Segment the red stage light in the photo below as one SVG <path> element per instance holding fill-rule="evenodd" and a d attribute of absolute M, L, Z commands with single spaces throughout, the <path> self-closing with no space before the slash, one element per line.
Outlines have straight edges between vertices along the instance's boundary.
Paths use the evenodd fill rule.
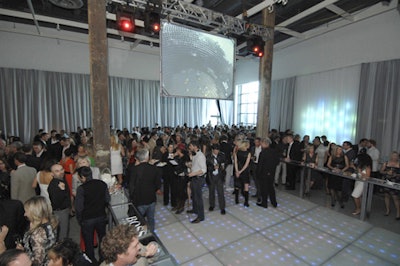
<path fill-rule="evenodd" d="M 152 31 L 156 33 L 160 31 L 160 24 L 158 23 L 153 23 L 152 27 Z"/>
<path fill-rule="evenodd" d="M 131 19 L 127 17 L 120 17 L 118 23 L 120 31 L 121 30 L 127 32 L 133 32 L 134 28 L 134 21 Z"/>

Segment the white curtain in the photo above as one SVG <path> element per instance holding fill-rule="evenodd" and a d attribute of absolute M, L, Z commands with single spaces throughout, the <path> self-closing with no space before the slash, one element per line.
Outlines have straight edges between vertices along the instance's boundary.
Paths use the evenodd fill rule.
<path fill-rule="evenodd" d="M 159 83 L 158 81 L 137 80 L 115 77 L 110 77 L 109 80 L 110 85 L 109 88 L 111 125 L 115 128 L 121 129 L 126 127 L 129 131 L 135 126 L 143 127 L 147 126 L 152 127 L 157 123 L 160 124 L 161 115 Z"/>
<path fill-rule="evenodd" d="M 291 78 L 276 80 L 272 81 L 271 91 L 270 106 L 270 129 L 276 129 L 279 131 L 284 131 L 292 127 L 293 113 L 294 94 L 296 83 L 296 76 Z"/>
<path fill-rule="evenodd" d="M 297 77 L 294 99 L 294 103 L 293 130 L 301 135 L 309 134 L 312 139 L 315 136 L 326 135 L 330 141 L 341 144 L 345 140 L 355 142 L 355 136 L 360 76 L 360 65 Z"/>
<path fill-rule="evenodd" d="M 358 110 L 357 133 L 357 139 L 366 138 L 374 138 L 377 142 L 377 147 L 381 152 L 382 158 L 387 159 L 391 151 L 395 150 L 399 151 L 400 147 L 400 125 L 399 121 L 400 113 L 400 59 L 387 61 L 362 64 L 360 82 L 360 94 L 358 98 Z"/>

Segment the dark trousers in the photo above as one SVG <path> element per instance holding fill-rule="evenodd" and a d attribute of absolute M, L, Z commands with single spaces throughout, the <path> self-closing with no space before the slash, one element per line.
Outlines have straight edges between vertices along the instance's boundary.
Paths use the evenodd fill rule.
<path fill-rule="evenodd" d="M 187 181 L 185 176 L 176 176 L 176 194 L 177 208 L 179 209 L 183 209 L 184 207 L 185 202 L 187 198 Z"/>
<path fill-rule="evenodd" d="M 176 194 L 177 193 L 176 188 L 176 183 L 175 176 L 173 175 L 165 175 L 163 178 L 163 193 L 164 205 L 168 205 L 171 200 L 171 206 L 175 207 L 177 205 Z"/>
<path fill-rule="evenodd" d="M 94 254 L 94 248 L 93 244 L 94 234 L 95 230 L 96 230 L 98 238 L 99 248 L 99 252 L 100 250 L 100 244 L 102 240 L 106 233 L 106 222 L 107 218 L 105 217 L 98 217 L 91 219 L 83 220 L 81 224 L 81 228 L 83 239 L 85 243 L 86 250 L 85 252 L 88 257 L 93 261 L 97 261 Z M 100 251 L 99 253 L 99 262 L 103 261 L 103 257 Z"/>
<path fill-rule="evenodd" d="M 296 189 L 295 188 L 297 173 L 299 169 L 299 167 L 294 165 L 288 164 L 287 165 L 287 182 L 285 182 L 290 184 L 287 184 L 287 186 L 292 189 Z"/>
<path fill-rule="evenodd" d="M 202 194 L 202 188 L 205 182 L 205 178 L 203 177 L 193 177 L 191 181 L 190 182 L 192 197 L 193 212 L 197 214 L 197 218 L 203 221 L 205 217 L 204 212 L 204 206 Z"/>
<path fill-rule="evenodd" d="M 269 175 L 265 176 L 264 176 L 260 178 L 260 185 L 261 191 L 262 203 L 260 203 L 264 206 L 267 206 L 268 204 L 268 198 L 273 206 L 277 206 L 276 196 L 274 184 L 274 174 Z"/>
<path fill-rule="evenodd" d="M 219 207 L 221 210 L 225 209 L 225 201 L 223 185 L 224 185 L 224 178 L 219 175 L 211 175 L 213 174 L 209 175 L 210 182 L 209 187 L 209 203 L 210 207 L 215 207 L 215 190 L 216 190 L 218 198 Z"/>

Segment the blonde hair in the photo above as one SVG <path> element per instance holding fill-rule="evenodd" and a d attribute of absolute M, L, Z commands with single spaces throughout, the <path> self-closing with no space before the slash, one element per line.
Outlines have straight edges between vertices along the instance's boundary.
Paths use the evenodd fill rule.
<path fill-rule="evenodd" d="M 114 150 L 118 150 L 119 148 L 119 144 L 118 140 L 119 140 L 117 135 L 112 135 L 110 136 L 111 148 Z"/>
<path fill-rule="evenodd" d="M 25 201 L 24 206 L 25 212 L 28 218 L 31 223 L 30 231 L 32 231 L 39 227 L 40 225 L 45 223 L 50 222 L 53 228 L 57 228 L 58 222 L 54 216 L 52 214 L 52 208 L 51 206 L 46 200 L 43 196 L 35 196 Z"/>
<path fill-rule="evenodd" d="M 240 140 L 237 144 L 239 150 L 247 150 L 250 146 L 250 144 L 248 140 Z"/>

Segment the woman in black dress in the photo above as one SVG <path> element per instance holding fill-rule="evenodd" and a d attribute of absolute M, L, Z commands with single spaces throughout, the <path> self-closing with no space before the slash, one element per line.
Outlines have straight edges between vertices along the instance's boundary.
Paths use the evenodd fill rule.
<path fill-rule="evenodd" d="M 235 196 L 235 203 L 238 204 L 239 202 L 238 198 L 239 194 L 239 190 L 240 188 L 245 199 L 244 206 L 249 207 L 248 199 L 249 197 L 249 185 L 250 181 L 249 176 L 249 169 L 251 154 L 248 149 L 250 145 L 248 140 L 241 140 L 243 141 L 238 141 L 237 146 L 237 152 L 234 153 L 235 180 L 235 188 L 234 192 Z"/>
<path fill-rule="evenodd" d="M 349 167 L 349 163 L 348 159 L 345 155 L 341 146 L 337 146 L 330 157 L 329 157 L 327 165 L 330 170 L 335 173 L 341 173 L 346 171 Z M 328 187 L 330 191 L 331 197 L 331 206 L 334 207 L 337 200 L 339 203 L 341 208 L 344 208 L 344 204 L 343 204 L 341 195 L 343 178 L 336 175 L 328 175 Z"/>

